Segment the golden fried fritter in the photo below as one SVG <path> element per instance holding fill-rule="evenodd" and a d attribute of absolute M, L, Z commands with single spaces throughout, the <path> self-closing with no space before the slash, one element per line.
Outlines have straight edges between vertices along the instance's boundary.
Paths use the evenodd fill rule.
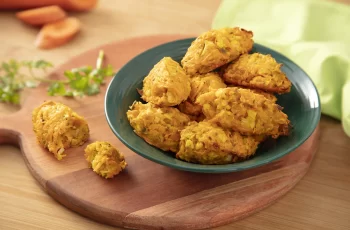
<path fill-rule="evenodd" d="M 77 114 L 70 108 L 64 104 L 52 101 L 46 101 L 38 107 L 33 110 L 32 115 L 33 130 L 36 135 L 37 140 L 41 146 L 48 149 L 59 160 L 66 156 L 63 152 L 70 147 L 76 147 L 85 143 L 89 137 L 89 128 L 85 119 Z"/>
<path fill-rule="evenodd" d="M 183 102 L 178 106 L 178 108 L 181 112 L 190 116 L 200 116 L 202 113 L 202 106 L 199 105 L 194 103 L 189 100 L 187 100 Z"/>
<path fill-rule="evenodd" d="M 202 112 L 202 107 L 199 105 L 195 103 L 197 97 L 212 90 L 215 90 L 220 88 L 224 88 L 227 86 L 226 85 L 218 73 L 212 72 L 209 73 L 195 76 L 190 79 L 191 85 L 191 91 L 189 96 L 187 100 L 179 105 L 179 110 L 184 113 L 193 116 L 200 116 Z"/>
<path fill-rule="evenodd" d="M 224 88 L 227 86 L 226 85 L 223 80 L 219 75 L 220 74 L 213 72 L 212 72 L 205 74 L 201 75 L 197 75 L 190 80 L 191 84 L 191 91 L 189 97 L 189 99 L 193 102 L 195 102 L 198 96 L 199 96 L 212 90 L 215 90 L 220 88 Z"/>
<path fill-rule="evenodd" d="M 244 159 L 254 154 L 260 141 L 253 136 L 244 136 L 237 132 L 225 130 L 218 126 L 209 122 L 203 121 L 201 122 L 190 122 L 188 126 L 181 131 L 180 148 L 176 155 L 177 158 L 185 161 L 203 164 L 224 164 L 233 163 L 239 160 Z"/>
<path fill-rule="evenodd" d="M 289 129 L 289 123 L 288 116 L 280 110 L 282 108 L 271 100 L 265 98 L 263 95 L 255 93 L 250 90 L 236 87 L 228 87 L 209 92 L 198 97 L 196 102 L 202 105 L 204 114 L 207 120 L 222 127 L 237 131 L 247 135 L 251 134 L 258 135 L 270 135 L 276 139 L 279 135 L 288 135 Z"/>
<path fill-rule="evenodd" d="M 165 151 L 177 152 L 180 138 L 180 132 L 187 124 L 190 120 L 188 116 L 180 112 L 177 108 L 171 107 L 159 107 L 150 103 L 144 104 L 140 102 L 134 102 L 133 104 L 127 112 L 127 117 L 136 134 L 142 138 L 148 143 Z"/>
<path fill-rule="evenodd" d="M 248 53 L 253 48 L 253 33 L 237 27 L 233 28 L 229 28 L 213 29 L 202 34 L 195 39 L 187 51 L 181 62 L 184 69 L 189 75 L 194 75 L 198 73 L 202 74 L 207 73 L 238 58 L 242 54 Z"/>
<path fill-rule="evenodd" d="M 191 121 L 196 121 L 198 122 L 204 120 L 205 118 L 204 114 L 202 112 L 202 106 L 199 105 L 191 102 L 187 100 L 179 105 L 178 108 L 180 112 L 185 114 L 189 117 Z"/>
<path fill-rule="evenodd" d="M 112 178 L 116 175 L 120 173 L 127 165 L 124 155 L 120 152 L 108 142 L 101 141 L 97 141 L 88 145 L 85 149 L 85 153 L 84 155 L 87 161 L 90 168 L 99 175 L 107 179 Z"/>
<path fill-rule="evenodd" d="M 180 64 L 169 57 L 164 57 L 154 66 L 147 76 L 143 79 L 142 99 L 148 102 L 161 106 L 173 106 L 177 105 L 186 100 L 190 93 L 190 78 L 185 72 L 180 65 Z"/>
<path fill-rule="evenodd" d="M 262 90 L 256 89 L 249 89 L 255 93 L 263 95 L 265 98 L 270 100 L 274 102 L 277 102 L 277 98 L 274 94 L 266 92 Z"/>
<path fill-rule="evenodd" d="M 230 85 L 227 87 L 236 87 L 241 88 L 248 89 L 255 93 L 261 94 L 262 95 L 266 97 L 264 98 L 266 98 L 273 101 L 273 102 L 277 102 L 277 99 L 275 95 L 271 93 L 269 93 L 259 89 L 251 89 L 246 87 L 240 86 Z"/>
<path fill-rule="evenodd" d="M 228 65 L 224 72 L 223 77 L 225 82 L 237 85 L 245 86 L 251 88 L 259 89 L 273 93 L 277 93 L 281 94 L 290 92 L 291 86 L 291 82 L 287 77 L 281 70 L 282 64 L 277 63 L 276 61 L 270 54 L 266 55 L 258 53 L 252 54 L 245 54 L 243 55 L 235 61 Z"/>

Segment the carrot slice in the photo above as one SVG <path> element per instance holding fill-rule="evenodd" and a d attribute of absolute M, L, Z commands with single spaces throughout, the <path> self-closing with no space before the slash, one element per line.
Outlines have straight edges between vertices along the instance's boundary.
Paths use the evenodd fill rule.
<path fill-rule="evenodd" d="M 66 12 L 56 5 L 51 6 L 43 7 L 22 11 L 16 13 L 16 17 L 26 23 L 32 25 L 42 25 L 60 20 L 66 17 Z"/>
<path fill-rule="evenodd" d="M 63 9 L 69 11 L 86 11 L 91 10 L 97 6 L 98 0 L 0 0 L 0 9 L 28 9 L 47 6 L 53 5 L 57 5 L 59 6 Z"/>
<path fill-rule="evenodd" d="M 43 26 L 40 31 L 35 41 L 35 46 L 42 49 L 49 49 L 57 47 L 62 45 L 68 42 L 69 41 L 80 31 L 81 25 L 80 21 L 77 18 L 73 17 L 68 17 L 66 18 L 61 20 L 53 23 L 49 23 Z"/>
<path fill-rule="evenodd" d="M 65 8 L 72 10 L 79 11 L 85 11 L 90 10 L 96 7 L 98 0 L 70 0 L 66 3 Z"/>

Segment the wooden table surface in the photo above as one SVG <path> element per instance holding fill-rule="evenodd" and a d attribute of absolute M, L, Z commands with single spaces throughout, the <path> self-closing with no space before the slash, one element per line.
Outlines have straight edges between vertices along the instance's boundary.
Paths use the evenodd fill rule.
<path fill-rule="evenodd" d="M 35 48 L 33 42 L 38 30 L 21 24 L 11 12 L 0 12 L 0 61 L 11 58 L 24 59 L 30 59 L 41 58 L 52 61 L 56 66 L 69 58 L 93 47 L 116 40 L 141 35 L 164 33 L 198 34 L 209 29 L 212 19 L 219 4 L 220 0 L 176 0 L 149 0 L 145 1 L 133 0 L 101 0 L 98 7 L 93 12 L 75 14 L 83 23 L 82 32 L 74 41 L 60 48 L 48 51 L 42 51 Z M 321 122 L 321 143 L 317 154 L 308 173 L 295 188 L 275 204 L 256 214 L 240 221 L 216 228 L 220 230 L 229 229 L 251 230 L 256 229 L 282 229 L 287 230 L 305 229 L 312 230 L 335 229 L 340 230 L 350 229 L 350 138 L 345 135 L 339 122 L 330 118 L 322 117 Z M 74 230 L 87 229 L 92 230 L 121 229 L 98 223 L 83 217 L 67 209 L 55 201 L 45 193 L 31 175 L 25 165 L 20 152 L 16 147 L 8 146 L 0 146 L 0 229 L 26 229 Z M 10 113 L 18 109 L 10 106 L 0 105 L 0 114 Z M 338 1 L 350 3 L 350 0 L 338 0 Z"/>

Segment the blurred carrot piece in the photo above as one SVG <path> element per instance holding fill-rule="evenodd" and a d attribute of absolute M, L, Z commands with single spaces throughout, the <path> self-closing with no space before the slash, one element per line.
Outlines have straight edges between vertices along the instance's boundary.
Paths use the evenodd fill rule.
<path fill-rule="evenodd" d="M 70 10 L 81 11 L 85 11 L 90 10 L 96 7 L 98 0 L 69 0 L 65 7 Z"/>
<path fill-rule="evenodd" d="M 56 5 L 52 5 L 54 6 L 49 6 L 32 9 L 23 11 L 16 13 L 16 17 L 25 23 L 37 26 L 42 25 L 60 20 L 66 17 L 66 12 Z"/>
<path fill-rule="evenodd" d="M 68 17 L 66 18 L 56 22 L 50 23 L 47 24 L 42 27 L 35 41 L 35 46 L 41 49 L 51 49 L 62 45 L 68 42 L 80 31 L 81 25 L 80 21 L 77 18 L 73 17 Z"/>
<path fill-rule="evenodd" d="M 98 0 L 0 0 L 0 9 L 17 9 L 15 10 L 22 9 L 28 9 L 41 7 L 53 5 L 57 5 L 61 7 L 63 9 L 67 11 L 87 11 L 92 9 L 96 7 Z"/>

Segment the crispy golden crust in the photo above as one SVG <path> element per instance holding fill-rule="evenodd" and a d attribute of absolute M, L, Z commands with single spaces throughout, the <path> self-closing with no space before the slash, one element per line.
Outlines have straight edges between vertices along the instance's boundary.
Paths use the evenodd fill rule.
<path fill-rule="evenodd" d="M 205 118 L 204 114 L 202 112 L 202 106 L 193 103 L 188 101 L 184 101 L 186 102 L 180 104 L 178 107 L 178 108 L 180 112 L 185 114 L 189 117 L 191 121 L 195 121 L 200 122 L 198 121 L 203 121 Z"/>
<path fill-rule="evenodd" d="M 288 116 L 280 110 L 282 108 L 271 100 L 265 98 L 263 95 L 255 93 L 250 90 L 236 87 L 229 87 L 209 92 L 198 97 L 196 102 L 202 105 L 204 114 L 207 120 L 220 126 L 226 128 L 248 135 L 250 134 L 259 135 L 270 135 L 276 139 L 279 135 L 288 135 L 289 127 L 289 123 Z"/>
<path fill-rule="evenodd" d="M 265 98 L 270 100 L 274 102 L 277 102 L 277 99 L 275 95 L 271 93 L 266 92 L 262 90 L 256 89 L 249 89 L 255 93 L 263 95 Z"/>
<path fill-rule="evenodd" d="M 107 179 L 112 178 L 120 173 L 127 165 L 124 155 L 120 152 L 108 142 L 101 141 L 97 141 L 88 145 L 85 149 L 85 153 L 84 155 L 88 163 L 89 167 L 93 169 L 94 172 L 103 177 Z"/>
<path fill-rule="evenodd" d="M 259 89 L 273 93 L 277 93 L 281 94 L 290 92 L 291 87 L 291 83 L 284 73 L 280 70 L 282 64 L 277 63 L 275 59 L 270 55 L 265 55 L 258 53 L 252 54 L 245 54 L 243 55 L 235 61 L 228 65 L 223 74 L 223 78 L 226 82 L 231 84 L 245 86 L 251 88 Z"/>
<path fill-rule="evenodd" d="M 188 100 L 186 100 L 178 106 L 179 111 L 190 116 L 200 116 L 202 113 L 202 106 L 199 105 L 192 102 Z"/>
<path fill-rule="evenodd" d="M 89 137 L 89 128 L 85 119 L 77 114 L 70 108 L 64 104 L 52 101 L 46 101 L 38 107 L 33 110 L 32 115 L 33 130 L 36 136 L 38 143 L 43 147 L 49 150 L 59 160 L 66 156 L 63 152 L 70 147 L 76 147 L 85 143 Z"/>
<path fill-rule="evenodd" d="M 190 93 L 190 79 L 189 77 L 182 68 L 179 63 L 173 60 L 169 57 L 165 57 L 160 60 L 143 80 L 142 99 L 148 102 L 161 106 L 174 106 L 179 104 L 187 99 Z"/>
<path fill-rule="evenodd" d="M 180 112 L 177 108 L 169 107 L 159 107 L 152 104 L 151 103 L 143 104 L 140 102 L 134 102 L 133 104 L 127 112 L 127 117 L 136 134 L 142 138 L 148 143 L 165 151 L 177 152 L 180 138 L 180 132 L 187 124 L 190 120 L 188 116 Z"/>
<path fill-rule="evenodd" d="M 237 27 L 233 28 L 213 29 L 200 35 L 191 44 L 181 62 L 184 69 L 189 75 L 194 75 L 198 73 L 203 74 L 214 70 L 219 67 L 236 59 L 242 54 L 247 53 L 253 48 L 253 33 Z"/>
<path fill-rule="evenodd" d="M 202 112 L 202 107 L 194 102 L 197 98 L 197 97 L 212 90 L 215 90 L 220 88 L 224 88 L 227 86 L 226 85 L 222 79 L 218 74 L 219 73 L 211 72 L 209 73 L 195 76 L 190 79 L 191 85 L 191 91 L 189 96 L 187 100 L 181 103 L 178 107 L 181 112 L 186 114 L 192 116 L 196 117 L 200 119 Z M 198 120 L 198 119 L 194 119 L 194 120 Z"/>
<path fill-rule="evenodd" d="M 255 93 L 261 94 L 262 95 L 266 97 L 264 98 L 266 98 L 273 101 L 273 102 L 277 102 L 277 97 L 273 94 L 268 92 L 262 91 L 264 90 L 255 89 L 251 89 L 246 87 L 233 85 L 229 85 L 228 87 L 236 87 L 241 88 L 248 89 Z"/>
<path fill-rule="evenodd" d="M 186 128 L 181 131 L 180 148 L 176 155 L 177 158 L 188 162 L 204 164 L 224 164 L 233 163 L 246 158 L 254 154 L 259 144 L 259 140 L 252 136 L 244 136 L 236 132 L 225 130 L 214 124 L 209 122 L 201 121 L 203 122 L 191 122 Z"/>
<path fill-rule="evenodd" d="M 220 74 L 213 72 L 209 73 L 195 76 L 190 79 L 191 85 L 191 91 L 189 97 L 189 99 L 193 102 L 195 102 L 198 96 L 199 96 L 212 90 L 215 90 L 220 88 L 224 88 L 227 86 L 226 85 L 223 80 L 219 75 Z"/>

